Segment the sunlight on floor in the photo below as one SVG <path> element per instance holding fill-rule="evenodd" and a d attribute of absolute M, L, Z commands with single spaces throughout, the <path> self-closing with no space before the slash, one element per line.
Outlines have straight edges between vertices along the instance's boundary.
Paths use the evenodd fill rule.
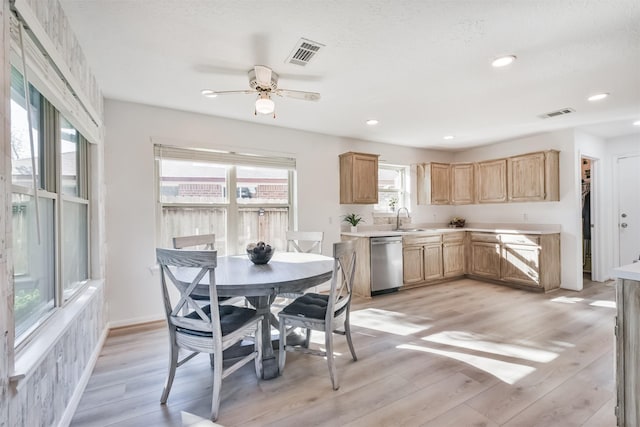
<path fill-rule="evenodd" d="M 572 297 L 568 297 L 562 296 L 563 297 L 558 297 L 550 300 L 553 302 L 557 302 L 569 304 L 574 304 L 578 302 L 583 301 L 583 298 Z"/>
<path fill-rule="evenodd" d="M 598 300 L 591 303 L 589 304 L 592 306 L 602 307 L 611 308 L 616 308 L 616 302 L 614 301 L 600 300 Z"/>
<path fill-rule="evenodd" d="M 534 362 L 545 363 L 550 362 L 558 357 L 556 353 L 535 348 L 520 345 L 501 342 L 503 338 L 494 339 L 490 336 L 461 331 L 445 331 L 422 338 L 422 340 L 478 351 L 522 359 Z"/>
<path fill-rule="evenodd" d="M 408 344 L 398 345 L 397 348 L 424 352 L 435 354 L 451 358 L 462 362 L 484 371 L 494 376 L 507 384 L 514 384 L 519 380 L 534 372 L 536 369 L 529 366 L 501 361 L 485 357 L 456 352 L 446 351 Z"/>
<path fill-rule="evenodd" d="M 420 332 L 428 329 L 432 324 L 424 325 L 416 322 L 426 322 L 427 319 L 414 316 L 408 316 L 402 313 L 379 309 L 369 308 L 351 312 L 350 321 L 352 325 L 376 330 L 383 332 L 404 336 Z"/>

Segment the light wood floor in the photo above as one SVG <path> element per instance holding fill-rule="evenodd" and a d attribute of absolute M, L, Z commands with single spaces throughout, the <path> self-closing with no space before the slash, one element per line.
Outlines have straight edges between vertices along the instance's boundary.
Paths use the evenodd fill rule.
<path fill-rule="evenodd" d="M 316 425 L 337 426 L 573 426 L 614 427 L 615 388 L 613 355 L 614 282 L 603 284 L 585 281 L 585 290 L 579 293 L 562 290 L 544 295 L 467 279 L 373 298 L 356 300 L 352 308 L 353 339 L 359 361 L 351 361 L 344 337 L 336 336 L 337 365 L 342 387 L 333 392 L 324 358 L 289 352 L 284 375 L 271 381 L 258 381 L 250 363 L 223 381 L 221 411 L 218 423 L 227 426 L 303 426 Z M 168 363 L 168 345 L 164 325 L 157 325 L 114 331 L 108 339 L 73 420 L 72 426 L 181 426 L 180 415 L 182 410 L 204 417 L 210 416 L 211 372 L 208 357 L 202 354 L 178 370 L 167 406 L 160 405 L 159 400 Z"/>

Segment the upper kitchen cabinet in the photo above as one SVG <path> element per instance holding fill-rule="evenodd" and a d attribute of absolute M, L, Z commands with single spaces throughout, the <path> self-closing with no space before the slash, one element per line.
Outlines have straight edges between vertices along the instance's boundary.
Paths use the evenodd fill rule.
<path fill-rule="evenodd" d="M 348 152 L 340 155 L 340 204 L 378 204 L 378 155 L 353 152 Z"/>
<path fill-rule="evenodd" d="M 424 204 L 445 205 L 449 204 L 450 186 L 450 164 L 436 163 L 417 164 L 417 204 Z"/>
<path fill-rule="evenodd" d="M 508 200 L 512 202 L 555 201 L 559 201 L 559 152 L 553 150 L 549 151 L 532 153 L 518 156 L 508 158 Z"/>
<path fill-rule="evenodd" d="M 507 159 L 499 159 L 497 160 L 484 161 L 476 164 L 476 171 L 475 175 L 476 187 L 476 199 L 478 203 L 502 203 L 507 201 Z"/>
<path fill-rule="evenodd" d="M 451 190 L 450 201 L 452 205 L 470 204 L 474 203 L 474 165 L 471 163 L 450 164 L 451 186 Z"/>

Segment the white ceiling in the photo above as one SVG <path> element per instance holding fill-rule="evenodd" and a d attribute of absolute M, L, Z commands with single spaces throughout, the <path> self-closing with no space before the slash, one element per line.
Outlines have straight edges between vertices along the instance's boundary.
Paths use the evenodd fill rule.
<path fill-rule="evenodd" d="M 604 138 L 640 132 L 631 122 L 640 119 L 640 0 L 286 0 L 279 1 L 253 0 L 60 0 L 106 98 L 117 99 L 320 133 L 409 146 L 457 150 L 501 140 L 563 128 L 586 126 L 585 130 Z M 277 117 L 254 115 L 254 95 L 231 95 L 208 99 L 200 94 L 201 89 L 230 90 L 249 88 L 246 72 L 256 64 L 268 65 L 281 75 L 280 88 L 320 92 L 323 97 L 318 103 L 275 97 Z M 326 45 L 312 62 L 305 67 L 284 63 L 301 36 Z M 500 54 L 516 54 L 517 62 L 504 69 L 493 69 L 489 62 Z M 569 115 L 542 120 L 540 114 L 568 107 L 577 111 Z M 587 95 L 608 91 L 612 96 L 597 103 L 587 102 Z M 363 122 L 374 117 L 381 123 L 373 128 Z M 444 135 L 456 135 L 451 141 L 442 140 Z"/>

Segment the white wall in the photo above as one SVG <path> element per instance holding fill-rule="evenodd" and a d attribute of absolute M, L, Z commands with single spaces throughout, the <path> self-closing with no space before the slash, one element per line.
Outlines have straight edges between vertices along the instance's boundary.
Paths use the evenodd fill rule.
<path fill-rule="evenodd" d="M 560 169 L 560 202 L 552 202 L 490 204 L 457 206 L 454 215 L 463 217 L 469 222 L 549 224 L 560 224 L 562 228 L 561 235 L 561 255 L 562 261 L 561 288 L 576 290 L 582 290 L 581 217 L 581 209 L 578 183 L 579 179 L 579 160 L 576 153 L 573 131 L 560 131 L 506 141 L 457 153 L 454 157 L 454 162 L 468 162 L 495 159 L 532 152 L 553 149 L 560 151 L 559 159 Z"/>
<path fill-rule="evenodd" d="M 341 216 L 350 212 L 362 214 L 369 225 L 373 223 L 372 206 L 339 205 L 339 154 L 348 151 L 358 151 L 380 154 L 383 162 L 406 165 L 429 161 L 451 161 L 451 153 L 396 146 L 317 134 L 190 113 L 118 101 L 106 100 L 105 105 L 105 120 L 107 127 L 105 148 L 107 260 L 106 264 L 107 296 L 111 326 L 115 326 L 153 320 L 162 318 L 158 277 L 152 268 L 155 264 L 156 225 L 153 141 L 187 147 L 234 149 L 249 152 L 283 154 L 296 158 L 298 183 L 298 228 L 302 230 L 319 230 L 325 232 L 324 253 L 330 253 L 330 243 L 340 239 Z M 444 223 L 449 217 L 453 207 L 415 206 L 415 195 L 412 199 L 412 215 L 415 223 L 436 219 Z"/>

